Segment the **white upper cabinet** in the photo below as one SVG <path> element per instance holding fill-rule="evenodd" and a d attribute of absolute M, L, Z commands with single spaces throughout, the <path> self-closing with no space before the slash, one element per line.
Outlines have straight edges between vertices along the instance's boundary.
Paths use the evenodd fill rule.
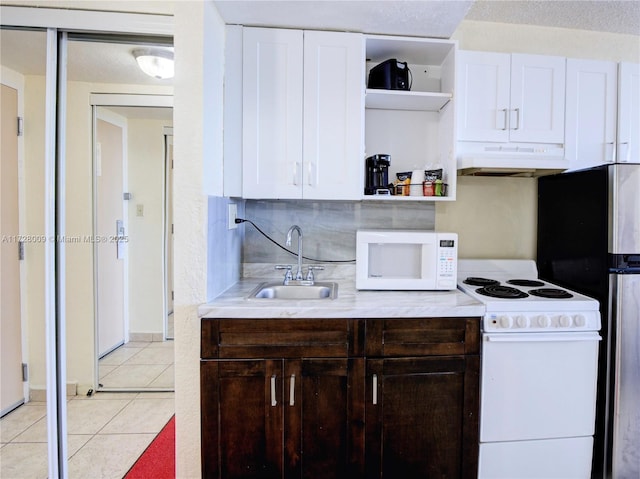
<path fill-rule="evenodd" d="M 560 144 L 564 143 L 565 58 L 539 55 L 460 51 L 458 55 L 457 89 L 458 97 L 458 140 L 482 142 L 510 142 Z"/>
<path fill-rule="evenodd" d="M 459 51 L 457 75 L 458 81 L 457 91 L 458 95 L 458 139 L 468 141 L 509 142 L 508 124 L 510 107 L 511 54 L 506 54 L 464 51 Z"/>
<path fill-rule="evenodd" d="M 617 66 L 616 62 L 575 59 L 567 59 L 566 115 L 566 133 L 565 154 L 570 163 L 570 169 L 581 169 L 615 161 L 617 98 Z"/>
<path fill-rule="evenodd" d="M 244 28 L 243 43 L 243 198 L 356 199 L 360 197 L 361 172 L 359 167 L 363 148 L 363 105 L 364 53 L 363 40 L 360 34 L 261 28 Z"/>
<path fill-rule="evenodd" d="M 640 163 L 640 64 L 624 63 L 620 63 L 619 76 L 619 93 L 617 151 L 617 162 L 624 163 Z"/>
<path fill-rule="evenodd" d="M 570 170 L 581 169 L 604 164 L 619 163 L 640 163 L 640 65 L 636 64 L 589 60 L 567 59 L 566 156 L 570 162 Z"/>
<path fill-rule="evenodd" d="M 303 197 L 307 199 L 357 199 L 361 198 L 363 144 L 364 146 L 364 42 L 361 34 L 312 31 L 304 31 L 304 119 L 303 152 Z"/>
<path fill-rule="evenodd" d="M 303 75 L 303 31 L 293 30 L 253 28 L 244 28 L 243 39 L 243 198 L 301 198 L 302 175 Z"/>

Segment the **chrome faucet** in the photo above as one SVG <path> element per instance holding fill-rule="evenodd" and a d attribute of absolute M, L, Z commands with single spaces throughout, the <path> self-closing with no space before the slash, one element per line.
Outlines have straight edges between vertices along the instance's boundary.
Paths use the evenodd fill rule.
<path fill-rule="evenodd" d="M 302 262 L 303 240 L 303 235 L 301 230 L 299 226 L 294 225 L 289 228 L 287 233 L 286 240 L 286 246 L 291 246 L 292 236 L 293 230 L 297 231 L 298 235 L 298 269 L 296 274 L 294 278 L 296 281 L 303 280 L 302 267 Z"/>

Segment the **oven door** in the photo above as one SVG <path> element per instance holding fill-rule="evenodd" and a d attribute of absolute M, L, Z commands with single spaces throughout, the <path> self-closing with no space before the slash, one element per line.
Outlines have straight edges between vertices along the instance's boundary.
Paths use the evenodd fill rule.
<path fill-rule="evenodd" d="M 601 338 L 597 332 L 555 332 L 549 333 L 517 333 L 483 334 L 481 389 L 480 442 L 516 441 L 590 436 L 594 433 L 598 343 Z"/>

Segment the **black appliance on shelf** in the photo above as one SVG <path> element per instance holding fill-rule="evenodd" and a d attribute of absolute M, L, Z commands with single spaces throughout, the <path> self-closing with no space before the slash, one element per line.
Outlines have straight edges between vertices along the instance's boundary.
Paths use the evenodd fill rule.
<path fill-rule="evenodd" d="M 389 59 L 377 65 L 369 71 L 368 88 L 373 89 L 406 90 L 410 90 L 411 86 L 411 73 L 406 62 L 401 62 L 395 59 Z"/>
<path fill-rule="evenodd" d="M 640 409 L 637 402 L 640 397 L 640 252 L 640 164 L 612 164 L 566 173 L 541 177 L 538 181 L 538 210 L 537 263 L 540 277 L 592 297 L 599 301 L 602 321 L 597 398 L 592 475 L 593 479 L 640 477 L 640 463 L 637 458 L 640 447 Z"/>
<path fill-rule="evenodd" d="M 391 194 L 388 178 L 388 168 L 390 165 L 390 155 L 386 154 L 376 154 L 365 159 L 365 176 L 366 180 L 365 187 L 365 195 L 375 195 L 382 194 L 387 195 Z"/>

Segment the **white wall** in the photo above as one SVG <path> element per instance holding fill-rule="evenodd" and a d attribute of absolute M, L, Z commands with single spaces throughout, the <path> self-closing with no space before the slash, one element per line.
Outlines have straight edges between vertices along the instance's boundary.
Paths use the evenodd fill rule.
<path fill-rule="evenodd" d="M 456 202 L 436 204 L 436 229 L 443 231 L 454 231 L 459 233 L 460 256 L 466 258 L 514 258 L 535 259 L 536 254 L 537 192 L 537 180 L 524 178 L 458 177 L 458 190 Z M 603 60 L 640 62 L 640 38 L 636 36 L 508 24 L 468 21 L 463 21 L 451 38 L 458 40 L 460 49 L 468 50 L 544 54 L 580 58 L 591 58 Z"/>
<path fill-rule="evenodd" d="M 174 264 L 175 300 L 174 305 L 175 331 L 176 467 L 176 478 L 201 478 L 200 443 L 200 398 L 199 377 L 200 323 L 197 306 L 207 301 L 207 212 L 208 194 L 221 194 L 222 160 L 222 123 L 224 52 L 224 24 L 212 2 L 175 2 L 175 38 L 176 68 L 174 104 Z"/>

